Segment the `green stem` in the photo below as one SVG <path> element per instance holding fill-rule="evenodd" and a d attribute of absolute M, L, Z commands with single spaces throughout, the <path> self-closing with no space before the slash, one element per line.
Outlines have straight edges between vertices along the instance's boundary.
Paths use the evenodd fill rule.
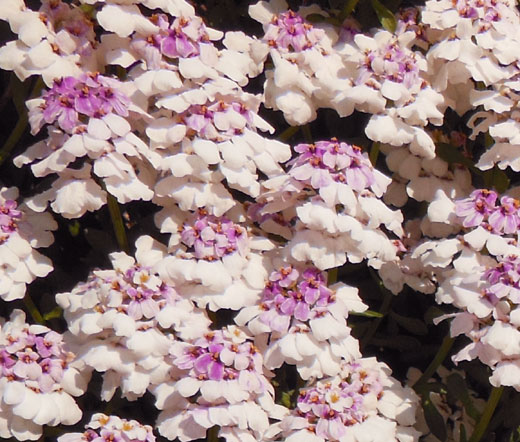
<path fill-rule="evenodd" d="M 19 117 L 18 121 L 10 135 L 0 150 L 0 165 L 8 158 L 13 148 L 14 148 L 25 132 L 28 122 L 28 118 L 27 113 L 22 113 Z"/>
<path fill-rule="evenodd" d="M 370 150 L 369 157 L 371 163 L 374 167 L 376 165 L 380 150 L 380 143 L 378 142 L 374 142 Z"/>
<path fill-rule="evenodd" d="M 289 140 L 300 128 L 299 126 L 290 126 L 282 132 L 278 138 L 280 141 L 285 142 Z"/>
<path fill-rule="evenodd" d="M 362 339 L 361 344 L 362 348 L 366 346 L 370 341 L 375 334 L 382 320 L 390 310 L 390 306 L 393 296 L 390 292 L 385 290 L 382 303 L 379 312 L 382 316 L 373 320 L 370 325 L 365 335 Z"/>
<path fill-rule="evenodd" d="M 218 426 L 214 426 L 209 429 L 207 433 L 207 442 L 218 442 L 219 438 L 218 436 L 219 428 Z"/>
<path fill-rule="evenodd" d="M 337 267 L 328 271 L 328 274 L 327 285 L 330 285 L 329 286 L 337 282 L 338 278 L 338 269 Z"/>
<path fill-rule="evenodd" d="M 312 143 L 313 141 L 312 132 L 311 132 L 309 124 L 305 124 L 302 128 L 303 133 L 308 143 Z"/>
<path fill-rule="evenodd" d="M 479 442 L 485 433 L 487 429 L 489 423 L 499 402 L 503 392 L 504 388 L 503 386 L 499 387 L 494 387 L 492 390 L 483 413 L 480 419 L 474 429 L 473 433 L 470 438 L 468 442 Z"/>
<path fill-rule="evenodd" d="M 27 109 L 22 109 L 21 104 L 17 108 L 19 112 L 18 120 L 10 135 L 0 150 L 0 166 L 8 158 L 12 150 L 17 144 L 25 132 L 28 122 L 28 118 Z M 43 81 L 40 77 L 36 82 L 29 96 L 29 97 L 33 97 L 37 95 L 44 85 Z"/>
<path fill-rule="evenodd" d="M 26 307 L 29 313 L 34 321 L 40 324 L 45 324 L 45 321 L 43 317 L 39 311 L 37 307 L 28 293 L 27 292 L 25 296 L 23 299 L 24 304 Z"/>
<path fill-rule="evenodd" d="M 418 380 L 417 380 L 413 386 L 415 390 L 416 389 L 429 380 L 436 371 L 437 369 L 442 363 L 450 351 L 455 339 L 448 334 L 444 339 L 437 353 L 434 358 Z"/>
<path fill-rule="evenodd" d="M 115 197 L 108 193 L 107 199 L 108 207 L 111 219 L 118 244 L 121 250 L 128 253 L 129 249 L 128 242 L 124 225 L 119 205 Z"/>

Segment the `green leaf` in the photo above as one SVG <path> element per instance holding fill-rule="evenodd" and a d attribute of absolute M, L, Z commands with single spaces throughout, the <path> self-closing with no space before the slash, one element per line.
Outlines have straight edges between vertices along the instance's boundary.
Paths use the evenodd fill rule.
<path fill-rule="evenodd" d="M 468 440 L 465 427 L 463 423 L 461 426 L 460 424 L 460 442 L 467 442 Z"/>
<path fill-rule="evenodd" d="M 469 392 L 467 387 L 466 382 L 462 376 L 457 373 L 453 373 L 447 377 L 446 382 L 447 387 L 448 385 L 448 392 L 452 397 L 457 399 L 461 401 L 469 416 L 476 422 L 479 418 L 480 414 L 473 404 L 473 400 Z"/>
<path fill-rule="evenodd" d="M 353 12 L 357 5 L 359 0 L 347 0 L 338 18 L 342 22 Z"/>
<path fill-rule="evenodd" d="M 380 150 L 380 143 L 378 142 L 374 142 L 371 147 L 369 155 L 369 158 L 372 165 L 374 166 L 376 165 Z"/>
<path fill-rule="evenodd" d="M 476 421 L 478 420 L 480 414 L 476 408 L 474 407 L 472 398 L 470 395 L 464 378 L 457 373 L 454 373 L 447 377 L 446 382 L 448 388 L 448 392 L 452 397 L 461 401 L 469 416 Z"/>
<path fill-rule="evenodd" d="M 316 13 L 306 15 L 305 20 L 311 23 L 329 23 L 335 26 L 341 26 L 342 22 L 337 19 L 338 18 L 332 17 L 327 17 L 323 15 Z"/>
<path fill-rule="evenodd" d="M 520 427 L 519 427 L 512 431 L 512 432 L 509 439 L 509 442 L 520 442 Z"/>
<path fill-rule="evenodd" d="M 311 23 L 320 23 L 325 21 L 327 17 L 326 17 L 323 15 L 317 13 L 313 13 L 308 15 L 305 17 L 305 20 Z"/>
<path fill-rule="evenodd" d="M 431 432 L 441 441 L 445 441 L 447 437 L 447 433 L 445 423 L 441 415 L 433 404 L 429 398 L 423 401 L 423 409 L 426 422 Z"/>
<path fill-rule="evenodd" d="M 293 393 L 294 395 L 294 390 L 290 390 L 282 393 L 280 401 L 280 404 L 286 407 L 287 408 L 292 408 L 291 405 L 291 400 Z"/>
<path fill-rule="evenodd" d="M 496 167 L 492 169 L 488 170 L 484 173 L 484 180 L 488 185 L 488 187 L 492 187 L 496 189 L 500 193 L 505 192 L 509 187 L 510 181 L 505 172 Z"/>
<path fill-rule="evenodd" d="M 384 29 L 390 32 L 394 33 L 397 25 L 397 22 L 393 13 L 385 6 L 378 0 L 371 0 L 372 6 L 377 15 L 380 22 Z"/>
<path fill-rule="evenodd" d="M 416 392 L 422 397 L 428 398 L 430 393 L 433 392 L 441 394 L 446 394 L 446 387 L 443 383 L 435 381 L 433 382 L 422 383 L 417 387 Z M 414 388 L 415 390 L 415 386 L 414 384 Z"/>
<path fill-rule="evenodd" d="M 393 311 L 390 311 L 390 316 L 403 328 L 412 333 L 416 335 L 427 335 L 428 331 L 427 327 L 422 320 L 416 318 L 412 318 L 404 316 L 398 314 Z"/>
<path fill-rule="evenodd" d="M 379 312 L 370 310 L 367 310 L 363 312 L 349 312 L 349 316 L 356 316 L 372 318 L 383 318 L 384 316 L 385 315 Z"/>
<path fill-rule="evenodd" d="M 468 158 L 463 155 L 462 152 L 455 147 L 449 144 L 445 143 L 436 143 L 436 153 L 438 156 L 449 164 L 461 164 L 470 168 L 475 169 L 474 163 Z"/>

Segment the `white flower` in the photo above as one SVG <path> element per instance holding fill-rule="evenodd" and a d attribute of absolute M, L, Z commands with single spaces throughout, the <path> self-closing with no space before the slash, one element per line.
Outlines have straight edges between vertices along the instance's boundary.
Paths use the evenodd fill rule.
<path fill-rule="evenodd" d="M 37 212 L 44 211 L 49 201 L 51 201 L 51 207 L 55 212 L 60 214 L 66 218 L 77 218 L 82 216 L 87 211 L 96 211 L 106 203 L 106 192 L 90 177 L 91 165 L 85 164 L 83 168 L 79 170 L 73 169 L 66 169 L 61 173 L 59 178 L 53 182 L 51 189 L 48 190 L 31 198 L 27 203 L 29 207 Z"/>
<path fill-rule="evenodd" d="M 92 417 L 89 423 L 85 427 L 87 431 L 83 433 L 66 433 L 57 438 L 59 442 L 79 442 L 84 440 L 86 434 L 93 438 L 110 437 L 116 439 L 126 439 L 138 442 L 155 442 L 155 437 L 151 426 L 147 425 L 143 425 L 134 420 L 130 420 L 122 419 L 116 416 L 108 416 L 102 413 L 95 413 Z"/>
<path fill-rule="evenodd" d="M 3 356 L 2 372 L 0 379 L 0 395 L 2 399 L 0 407 L 0 432 L 3 437 L 14 437 L 19 440 L 38 440 L 42 433 L 42 425 L 56 426 L 60 424 L 71 425 L 81 420 L 82 412 L 71 396 L 81 396 L 86 390 L 89 376 L 81 362 L 75 359 L 75 355 L 67 351 L 63 337 L 45 326 L 25 324 L 25 313 L 20 310 L 13 310 L 9 321 L 2 324 L 0 331 L 0 345 Z"/>
<path fill-rule="evenodd" d="M 415 414 L 419 399 L 410 388 L 404 388 L 390 376 L 390 371 L 386 365 L 379 363 L 373 358 L 365 358 L 342 364 L 342 370 L 338 375 L 320 380 L 314 385 L 301 389 L 298 398 L 296 408 L 280 423 L 286 441 L 295 441 L 324 442 L 329 440 L 358 442 L 365 441 L 377 442 L 410 440 L 417 441 L 420 434 L 411 427 L 415 421 Z M 406 434 L 408 439 L 400 439 Z"/>
<path fill-rule="evenodd" d="M 165 256 L 165 247 L 149 237 L 140 237 L 137 242 L 136 260 L 122 252 L 111 253 L 114 270 L 95 270 L 86 282 L 78 285 L 69 293 L 61 293 L 56 296 L 57 302 L 63 309 L 70 331 L 75 337 L 74 341 L 78 358 L 91 368 L 104 373 L 104 379 L 102 395 L 104 400 L 109 400 L 117 387 L 121 386 L 123 396 L 132 399 L 142 396 L 150 385 L 162 382 L 167 374 L 169 368 L 164 359 L 171 341 L 164 331 L 172 328 L 181 338 L 193 338 L 201 335 L 210 323 L 204 312 L 195 308 L 190 300 L 182 298 L 173 287 L 163 282 L 152 268 Z"/>
<path fill-rule="evenodd" d="M 229 435 L 232 439 L 238 435 L 244 436 L 244 440 L 261 440 L 270 427 L 269 418 L 279 418 L 284 412 L 283 407 L 274 404 L 274 391 L 264 374 L 262 355 L 246 334 L 237 327 L 228 327 L 207 332 L 204 336 L 189 342 L 174 342 L 170 348 L 172 376 L 177 382 L 168 382 L 157 386 L 154 390 L 157 399 L 156 406 L 162 411 L 158 418 L 158 427 L 161 434 L 170 439 L 180 438 L 183 442 L 203 437 L 208 429 L 216 425 L 220 427 L 223 435 Z"/>
<path fill-rule="evenodd" d="M 38 213 L 32 210 L 25 204 L 17 205 L 18 189 L 14 187 L 10 188 L 2 187 L 0 192 L 0 296 L 7 301 L 24 298 L 26 289 L 26 285 L 30 283 L 37 277 L 44 277 L 53 270 L 52 261 L 35 250 L 41 247 L 47 247 L 53 243 L 54 239 L 51 231 L 57 229 L 57 224 L 49 213 Z"/>

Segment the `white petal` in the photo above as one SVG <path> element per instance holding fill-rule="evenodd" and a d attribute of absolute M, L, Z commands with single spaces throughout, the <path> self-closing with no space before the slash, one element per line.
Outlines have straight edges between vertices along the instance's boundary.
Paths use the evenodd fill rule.
<path fill-rule="evenodd" d="M 218 147 L 216 144 L 207 140 L 197 139 L 193 141 L 192 146 L 196 154 L 205 160 L 207 164 L 216 164 L 220 162 L 220 157 Z"/>

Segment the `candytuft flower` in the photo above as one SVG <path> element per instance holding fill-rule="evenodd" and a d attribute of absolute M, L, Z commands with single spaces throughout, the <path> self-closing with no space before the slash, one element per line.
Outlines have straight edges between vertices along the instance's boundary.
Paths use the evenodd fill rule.
<path fill-rule="evenodd" d="M 29 325 L 25 323 L 25 312 L 15 309 L 12 313 L 8 322 L 3 322 L 0 329 L 0 395 L 2 399 L 0 406 L 0 435 L 4 438 L 14 437 L 19 440 L 38 440 L 42 433 L 42 425 L 56 426 L 61 424 L 70 425 L 80 420 L 82 413 L 72 396 L 80 396 L 85 392 L 89 377 L 80 361 L 75 359 L 75 355 L 67 351 L 63 336 L 42 325 Z"/>

